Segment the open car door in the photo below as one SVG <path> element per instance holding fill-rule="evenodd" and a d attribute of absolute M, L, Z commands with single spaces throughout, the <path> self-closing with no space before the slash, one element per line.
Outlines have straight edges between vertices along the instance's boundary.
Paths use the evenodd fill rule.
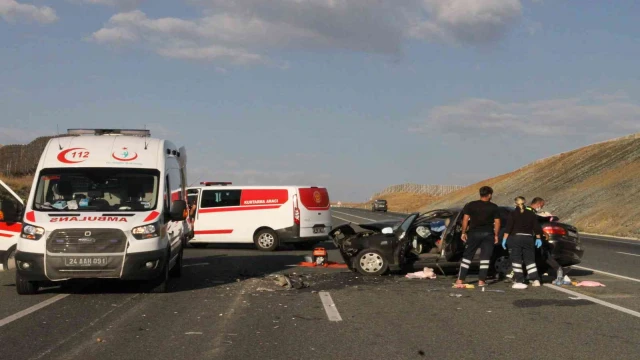
<path fill-rule="evenodd" d="M 461 210 L 452 220 L 443 236 L 444 240 L 441 244 L 440 254 L 449 262 L 457 262 L 461 260 L 465 247 L 465 243 L 461 240 L 462 222 L 463 216 Z"/>

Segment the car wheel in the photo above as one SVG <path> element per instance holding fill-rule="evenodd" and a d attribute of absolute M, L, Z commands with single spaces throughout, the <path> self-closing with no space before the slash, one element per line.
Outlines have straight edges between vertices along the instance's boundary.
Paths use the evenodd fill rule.
<path fill-rule="evenodd" d="M 200 249 L 205 248 L 209 245 L 206 243 L 189 243 L 191 247 Z"/>
<path fill-rule="evenodd" d="M 508 256 L 504 255 L 496 258 L 493 265 L 493 269 L 495 269 L 496 273 L 503 274 L 505 275 L 511 272 L 512 268 L 512 264 L 510 259 Z"/>
<path fill-rule="evenodd" d="M 181 249 L 175 264 L 173 268 L 170 270 L 169 275 L 172 277 L 178 278 L 181 277 L 182 273 L 183 261 L 183 253 L 184 251 L 182 247 Z"/>
<path fill-rule="evenodd" d="M 15 246 L 10 249 L 9 249 L 5 258 L 3 262 L 3 266 L 5 270 L 15 270 L 16 266 L 15 256 L 16 252 L 16 248 Z"/>
<path fill-rule="evenodd" d="M 16 290 L 19 295 L 32 295 L 37 293 L 39 289 L 39 283 L 34 281 L 29 281 L 22 277 L 18 271 L 16 271 Z"/>
<path fill-rule="evenodd" d="M 277 234 L 273 230 L 269 229 L 263 229 L 256 233 L 254 237 L 254 242 L 258 250 L 265 251 L 273 251 L 277 249 L 279 245 L 279 240 Z"/>
<path fill-rule="evenodd" d="M 370 275 L 375 276 L 384 274 L 388 269 L 388 262 L 379 251 L 373 250 L 362 250 L 358 255 L 355 262 L 356 269 L 363 275 Z"/>

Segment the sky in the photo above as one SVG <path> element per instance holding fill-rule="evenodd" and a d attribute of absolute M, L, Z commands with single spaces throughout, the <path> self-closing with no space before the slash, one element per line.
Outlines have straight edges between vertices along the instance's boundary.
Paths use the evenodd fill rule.
<path fill-rule="evenodd" d="M 522 167 L 532 161 L 608 139 L 640 132 L 640 82 L 637 62 L 640 57 L 640 5 L 637 1 L 481 0 L 0 0 L 0 144 L 27 143 L 38 136 L 64 132 L 69 128 L 149 128 L 154 135 L 188 147 L 188 182 L 231 181 L 237 184 L 264 185 L 306 184 L 328 187 L 333 201 L 361 201 L 389 185 L 406 183 L 466 185 Z"/>

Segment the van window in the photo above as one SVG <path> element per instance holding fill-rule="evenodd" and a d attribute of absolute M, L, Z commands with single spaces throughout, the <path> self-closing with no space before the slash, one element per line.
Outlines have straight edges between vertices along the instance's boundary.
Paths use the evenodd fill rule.
<path fill-rule="evenodd" d="M 201 203 L 200 208 L 207 208 L 224 207 L 239 206 L 241 197 L 241 190 L 203 190 L 201 197 Z"/>
<path fill-rule="evenodd" d="M 80 212 L 85 211 L 148 211 L 156 208 L 158 201 L 158 196 L 160 173 L 156 170 L 121 168 L 68 168 L 66 169 L 46 169 L 40 172 L 34 198 L 33 209 L 41 211 L 66 211 L 71 210 Z"/>

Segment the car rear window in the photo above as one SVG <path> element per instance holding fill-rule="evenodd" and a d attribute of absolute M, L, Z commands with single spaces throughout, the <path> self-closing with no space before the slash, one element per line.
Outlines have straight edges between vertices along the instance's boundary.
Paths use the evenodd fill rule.
<path fill-rule="evenodd" d="M 330 200 L 328 192 L 326 188 L 299 188 L 300 197 L 300 201 L 304 207 L 310 210 L 325 210 L 329 209 Z"/>

